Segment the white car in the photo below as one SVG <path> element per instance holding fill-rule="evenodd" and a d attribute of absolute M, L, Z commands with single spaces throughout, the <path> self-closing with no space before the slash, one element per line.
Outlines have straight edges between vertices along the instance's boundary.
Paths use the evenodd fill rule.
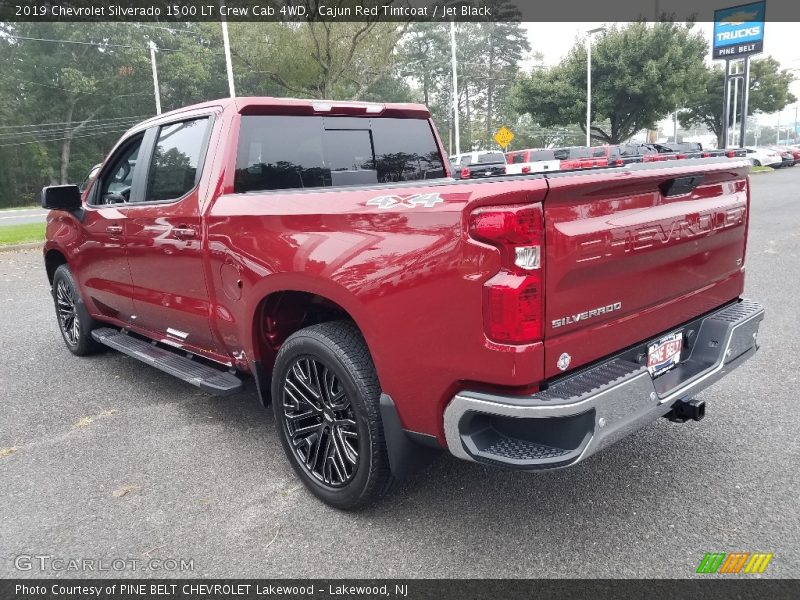
<path fill-rule="evenodd" d="M 527 149 L 523 150 L 512 151 L 506 154 L 507 166 L 507 174 L 533 173 L 560 170 L 560 160 L 556 159 L 552 149 Z"/>
<path fill-rule="evenodd" d="M 746 156 L 754 166 L 780 166 L 782 162 L 782 158 L 781 154 L 771 149 L 759 147 L 746 147 Z"/>

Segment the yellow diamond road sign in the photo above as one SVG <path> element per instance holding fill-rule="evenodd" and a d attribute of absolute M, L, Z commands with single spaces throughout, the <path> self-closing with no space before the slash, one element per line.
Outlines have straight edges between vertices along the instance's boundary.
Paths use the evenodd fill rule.
<path fill-rule="evenodd" d="M 514 135 L 507 127 L 503 126 L 495 133 L 494 138 L 497 143 L 504 149 L 508 146 L 513 139 Z"/>

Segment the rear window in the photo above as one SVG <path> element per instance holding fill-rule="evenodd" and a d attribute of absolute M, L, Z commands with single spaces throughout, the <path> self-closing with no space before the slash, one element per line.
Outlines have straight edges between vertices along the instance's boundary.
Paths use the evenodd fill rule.
<path fill-rule="evenodd" d="M 499 152 L 494 152 L 490 153 L 486 153 L 478 155 L 478 164 L 489 164 L 500 163 L 505 164 L 505 157 L 503 153 Z"/>
<path fill-rule="evenodd" d="M 569 151 L 569 158 L 576 159 L 582 158 L 586 158 L 590 157 L 590 148 L 584 147 L 573 147 L 568 149 Z"/>
<path fill-rule="evenodd" d="M 539 150 L 530 152 L 530 162 L 541 161 L 545 161 L 554 160 L 555 158 L 553 150 Z"/>
<path fill-rule="evenodd" d="M 560 148 L 554 150 L 554 155 L 556 159 L 561 160 L 571 159 L 588 158 L 590 157 L 590 149 L 586 147 L 570 147 L 568 148 Z"/>
<path fill-rule="evenodd" d="M 507 155 L 507 160 L 509 164 L 518 164 L 526 162 L 526 152 L 517 152 L 515 153 L 511 153 Z"/>
<path fill-rule="evenodd" d="M 419 119 L 367 118 L 310 116 L 253 116 L 242 116 L 237 157 L 234 188 L 236 192 L 374 184 L 441 178 L 445 176 L 444 165 L 428 121 Z"/>

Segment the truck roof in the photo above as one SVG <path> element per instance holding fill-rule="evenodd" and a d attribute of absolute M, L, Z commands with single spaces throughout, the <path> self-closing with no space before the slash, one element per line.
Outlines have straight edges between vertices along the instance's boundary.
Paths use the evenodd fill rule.
<path fill-rule="evenodd" d="M 224 98 L 191 105 L 157 115 L 146 120 L 143 123 L 205 108 L 219 107 L 225 109 L 233 106 L 237 112 L 246 115 L 264 114 L 277 115 L 317 115 L 362 116 L 372 115 L 386 117 L 427 119 L 431 114 L 425 105 L 413 103 L 379 103 L 342 100 L 323 100 L 254 96 L 248 97 Z"/>

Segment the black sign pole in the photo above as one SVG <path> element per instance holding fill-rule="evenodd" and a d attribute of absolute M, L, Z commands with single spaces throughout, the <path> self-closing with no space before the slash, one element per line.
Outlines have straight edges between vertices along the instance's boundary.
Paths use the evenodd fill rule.
<path fill-rule="evenodd" d="M 723 112 L 722 135 L 722 149 L 727 148 L 728 144 L 728 135 L 730 115 L 730 103 L 731 99 L 730 82 L 730 60 L 725 60 L 725 72 L 723 94 Z"/>
<path fill-rule="evenodd" d="M 750 55 L 745 56 L 744 77 L 744 86 L 742 104 L 742 111 L 741 128 L 739 140 L 739 147 L 742 148 L 745 146 L 746 130 L 748 111 L 749 89 L 750 63 Z"/>

